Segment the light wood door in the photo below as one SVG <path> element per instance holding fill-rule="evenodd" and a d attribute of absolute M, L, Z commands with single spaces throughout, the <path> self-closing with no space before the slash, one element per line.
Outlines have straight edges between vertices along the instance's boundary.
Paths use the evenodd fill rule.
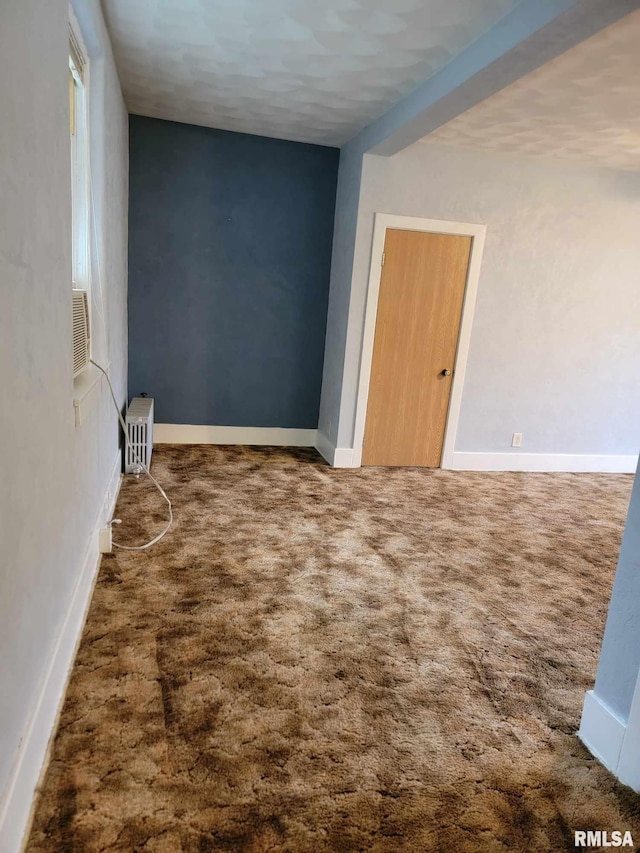
<path fill-rule="evenodd" d="M 436 467 L 440 466 L 471 246 L 471 237 L 391 229 L 387 229 L 378 305 L 362 460 L 363 465 Z"/>

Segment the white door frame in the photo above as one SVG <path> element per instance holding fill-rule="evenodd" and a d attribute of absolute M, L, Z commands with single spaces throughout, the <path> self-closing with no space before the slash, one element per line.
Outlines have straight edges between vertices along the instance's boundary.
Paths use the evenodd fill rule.
<path fill-rule="evenodd" d="M 367 294 L 354 433 L 354 467 L 361 466 L 377 312 L 382 268 L 382 259 L 387 228 L 472 237 L 472 241 L 456 356 L 444 439 L 441 468 L 452 468 L 454 450 L 460 412 L 462 393 L 469 349 L 486 229 L 486 225 L 376 213 L 372 247 L 370 272 Z"/>

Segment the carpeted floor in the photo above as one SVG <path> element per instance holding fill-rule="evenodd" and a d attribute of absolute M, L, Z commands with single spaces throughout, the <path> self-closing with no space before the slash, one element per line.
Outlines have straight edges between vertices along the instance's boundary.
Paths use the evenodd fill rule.
<path fill-rule="evenodd" d="M 104 557 L 28 847 L 30 853 L 265 851 L 439 851 L 443 853 L 572 850 L 575 829 L 631 830 L 640 842 L 640 798 L 616 783 L 575 738 L 584 692 L 591 688 L 631 484 L 631 476 L 468 473 L 413 469 L 331 470 L 312 450 L 160 446 L 154 453 L 154 471 L 174 500 L 176 525 L 160 544 L 148 551 Z M 126 480 L 117 508 L 125 523 L 115 532 L 131 543 L 162 527 L 163 503 L 145 481 Z"/>

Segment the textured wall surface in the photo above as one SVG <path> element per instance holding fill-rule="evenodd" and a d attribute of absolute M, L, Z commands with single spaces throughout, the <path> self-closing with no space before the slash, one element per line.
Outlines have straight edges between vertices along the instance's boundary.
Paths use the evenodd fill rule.
<path fill-rule="evenodd" d="M 363 154 L 355 144 L 341 149 L 335 212 L 334 232 L 330 279 L 330 295 L 328 307 L 325 351 L 318 428 L 335 446 L 338 441 L 339 417 L 341 406 L 345 347 L 349 328 L 350 284 L 353 265 Z"/>
<path fill-rule="evenodd" d="M 4 391 L 0 407 L 0 468 L 3 482 L 0 499 L 0 803 L 55 649 L 119 451 L 117 419 L 104 381 L 97 385 L 86 400 L 84 424 L 74 427 L 71 331 L 71 222 L 68 102 L 68 1 L 3 3 L 0 12 L 0 233 L 0 383 Z M 117 397 L 124 404 L 126 371 L 127 117 L 98 2 L 79 0 L 74 2 L 92 58 L 91 114 L 97 244 L 94 248 L 94 262 L 100 259 L 104 290 L 94 292 L 94 322 L 100 307 L 106 323 L 95 322 L 100 357 L 109 357 Z"/>
<path fill-rule="evenodd" d="M 640 87 L 636 84 L 640 73 L 640 60 L 637 47 L 640 42 L 640 11 L 636 11 L 462 114 L 436 131 L 429 139 L 443 143 L 516 153 L 560 157 L 599 166 L 632 170 L 640 170 Z"/>
<path fill-rule="evenodd" d="M 361 339 L 375 212 L 487 224 L 487 234 L 456 445 L 458 451 L 509 452 L 512 432 L 524 433 L 522 452 L 585 454 L 637 454 L 640 431 L 640 401 L 637 394 L 640 347 L 637 319 L 640 314 L 640 175 L 606 170 L 600 171 L 542 163 L 537 160 L 420 143 L 391 158 L 365 156 L 352 290 L 353 341 Z M 345 422 L 341 446 L 350 446 L 359 364 L 354 357 L 343 387 Z"/>
<path fill-rule="evenodd" d="M 357 284 L 352 292 L 354 249 L 358 230 L 370 233 L 370 224 L 359 222 L 358 211 L 363 153 L 391 155 L 400 151 L 511 84 L 627 14 L 634 4 L 632 0 L 618 0 L 579 2 L 575 0 L 551 0 L 542 4 L 536 0 L 522 0 L 514 9 L 457 56 L 364 129 L 341 150 L 325 359 L 319 429 L 332 444 L 349 447 L 352 439 L 354 384 L 357 380 L 361 340 L 360 295 Z"/>
<path fill-rule="evenodd" d="M 133 113 L 224 129 L 330 145 L 341 145 L 427 77 L 434 73 L 518 4 L 518 0 L 323 0 L 272 0 L 268 3 L 219 0 L 167 0 L 160 4 L 133 3 L 128 0 L 107 0 L 105 6 L 128 106 Z"/>
<path fill-rule="evenodd" d="M 155 396 L 158 422 L 261 427 L 315 428 L 317 424 L 323 358 L 338 159 L 338 149 L 287 142 L 131 116 L 130 276 L 129 325 L 131 344 L 129 386 L 131 396 L 143 391 Z"/>

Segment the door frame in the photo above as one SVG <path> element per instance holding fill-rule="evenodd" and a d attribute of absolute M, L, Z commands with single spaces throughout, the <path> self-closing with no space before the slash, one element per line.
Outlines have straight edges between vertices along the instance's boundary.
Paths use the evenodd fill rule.
<path fill-rule="evenodd" d="M 375 217 L 362 344 L 354 429 L 354 467 L 361 467 L 377 314 L 382 270 L 382 260 L 387 228 L 472 237 L 471 247 L 454 368 L 454 372 L 450 396 L 440 468 L 453 468 L 453 455 L 458 426 L 464 382 L 486 232 L 486 226 L 481 224 L 377 213 Z"/>

